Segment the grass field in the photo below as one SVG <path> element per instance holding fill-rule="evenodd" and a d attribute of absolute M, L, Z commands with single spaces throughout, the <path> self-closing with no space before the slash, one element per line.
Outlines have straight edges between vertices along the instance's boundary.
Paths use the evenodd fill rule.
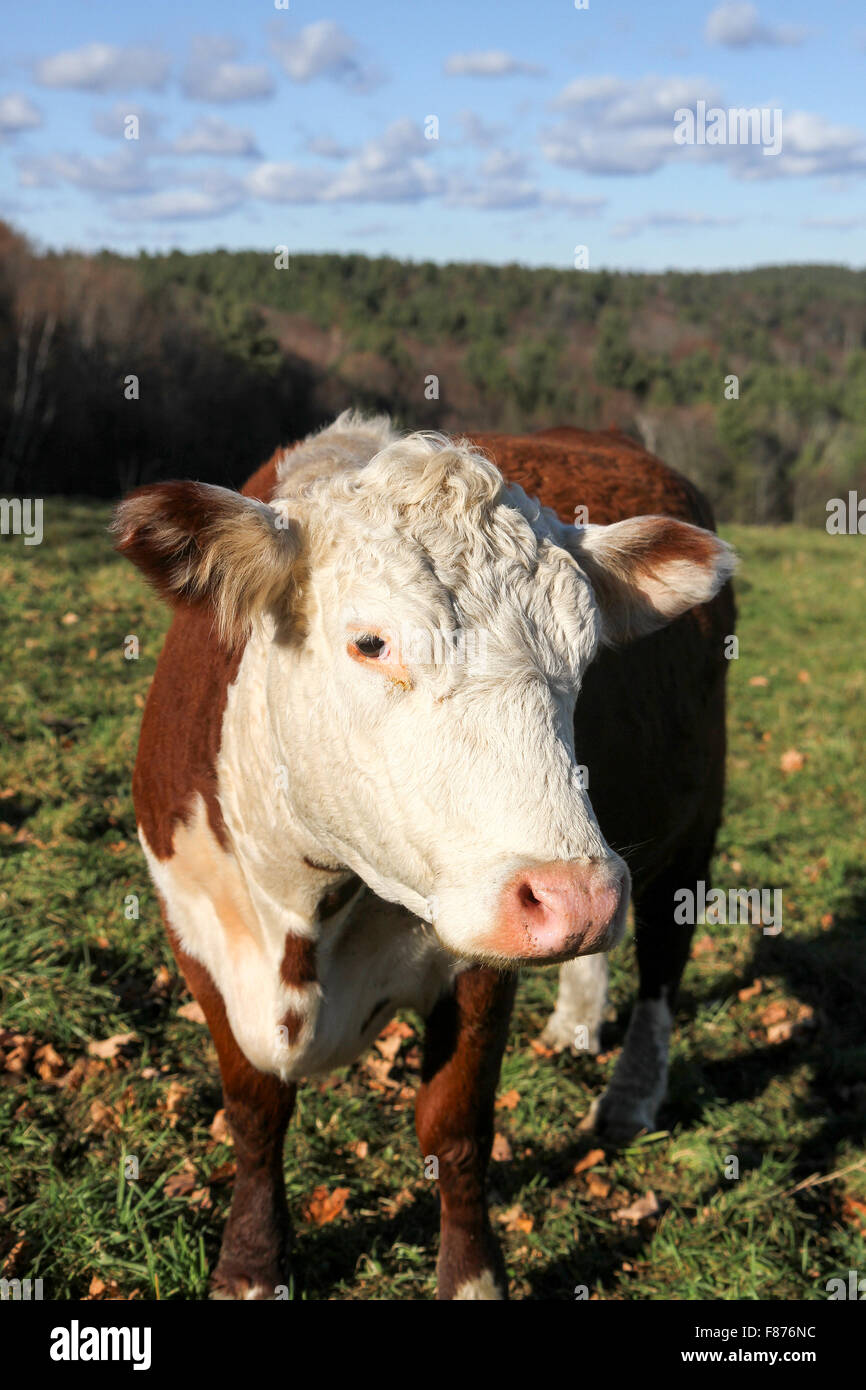
<path fill-rule="evenodd" d="M 866 1266 L 866 989 L 866 677 L 863 660 L 866 548 L 862 538 L 741 528 L 726 533 L 741 551 L 739 659 L 731 663 L 731 749 L 727 815 L 715 865 L 714 886 L 776 886 L 784 890 L 784 930 L 772 937 L 755 927 L 700 927 L 681 996 L 663 1131 L 605 1153 L 576 1127 L 614 1065 L 636 980 L 629 943 L 611 957 L 615 1010 L 602 1057 L 548 1056 L 533 1045 L 554 997 L 555 972 L 537 973 L 522 982 L 501 1083 L 497 1148 L 491 1176 L 494 1221 L 502 1232 L 514 1298 L 572 1300 L 576 1284 L 602 1299 L 824 1299 L 827 1278 Z M 105 534 L 107 507 L 51 500 L 41 547 L 5 538 L 0 549 L 0 637 L 5 708 L 0 719 L 0 1262 L 5 1276 L 43 1278 L 45 1297 L 202 1298 L 228 1209 L 232 1152 L 216 1119 L 221 1103 L 215 1056 L 205 1027 L 178 1012 L 190 1000 L 177 977 L 135 835 L 130 784 L 140 713 L 168 618 L 129 565 L 112 556 Z M 298 1296 L 314 1299 L 430 1298 L 434 1291 L 437 1208 L 416 1147 L 411 1098 L 419 1063 L 418 1020 L 409 1015 L 368 1061 L 302 1090 L 286 1148 L 287 1183 L 297 1227 Z M 650 1191 L 659 1209 L 641 1221 L 617 1216 Z M 140 660 L 123 659 L 127 634 L 140 637 Z M 88 1045 L 127 1034 L 127 1040 L 95 1056 Z M 739 1178 L 725 1176 L 727 1155 L 739 1158 Z M 130 894 L 140 901 L 139 919 L 128 918 Z M 124 1176 L 129 1158 L 138 1160 L 138 1179 Z"/>

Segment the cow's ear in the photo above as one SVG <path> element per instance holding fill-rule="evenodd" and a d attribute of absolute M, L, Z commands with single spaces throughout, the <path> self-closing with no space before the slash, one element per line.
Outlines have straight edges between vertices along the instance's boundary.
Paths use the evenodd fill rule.
<path fill-rule="evenodd" d="M 591 525 L 569 528 L 567 547 L 591 581 L 602 616 L 602 638 L 609 646 L 623 643 L 664 626 L 694 606 L 711 600 L 736 570 L 736 553 L 714 533 L 674 519 L 657 516 L 642 516 L 609 525 Z"/>
<path fill-rule="evenodd" d="M 140 488 L 118 505 L 111 525 L 117 550 L 135 563 L 163 597 L 173 602 L 208 599 L 213 604 L 219 638 L 229 646 L 248 635 L 253 623 L 263 612 L 276 609 L 286 600 L 293 585 L 301 546 L 299 525 L 261 502 L 221 487 L 191 482 L 168 482 Z"/>

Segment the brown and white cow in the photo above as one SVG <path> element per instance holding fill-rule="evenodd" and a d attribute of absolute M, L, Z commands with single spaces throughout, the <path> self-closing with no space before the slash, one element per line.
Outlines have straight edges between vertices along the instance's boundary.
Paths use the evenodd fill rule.
<path fill-rule="evenodd" d="M 653 1124 L 665 1085 L 672 1003 L 688 950 L 688 929 L 674 925 L 672 891 L 706 876 L 723 794 L 725 636 L 732 631 L 731 552 L 713 533 L 709 508 L 693 487 L 622 435 L 558 429 L 523 438 L 398 435 L 387 419 L 344 414 L 331 426 L 270 460 L 239 493 L 187 481 L 146 486 L 118 507 L 116 544 L 176 607 L 145 711 L 133 786 L 139 833 L 180 967 L 214 1034 L 237 1159 L 236 1189 L 212 1286 L 216 1297 L 269 1298 L 286 1282 L 289 1234 L 282 1167 L 283 1140 L 299 1080 L 353 1062 L 398 1008 L 412 1007 L 426 1019 L 425 1059 L 416 1108 L 421 1153 L 438 1157 L 441 1222 L 439 1298 L 505 1297 L 504 1266 L 488 1221 L 484 1191 L 497 1081 L 519 965 L 566 962 L 547 1037 L 565 1046 L 581 1024 L 595 1047 L 606 987 L 603 954 L 620 940 L 632 888 L 641 989 L 618 1067 L 593 1123 L 616 1136 Z M 591 525 L 571 526 L 575 506 L 586 506 Z"/>

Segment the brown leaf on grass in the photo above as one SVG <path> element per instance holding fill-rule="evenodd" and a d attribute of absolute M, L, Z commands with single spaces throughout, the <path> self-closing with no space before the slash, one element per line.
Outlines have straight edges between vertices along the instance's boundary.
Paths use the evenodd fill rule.
<path fill-rule="evenodd" d="M 179 1118 L 183 1103 L 188 1093 L 188 1088 L 177 1081 L 171 1081 L 168 1087 L 165 1098 L 165 1111 L 169 1118 L 170 1127 L 175 1127 Z"/>
<path fill-rule="evenodd" d="M 62 624 L 69 626 L 79 623 L 79 618 L 77 614 L 69 610 L 61 619 Z"/>
<path fill-rule="evenodd" d="M 495 1109 L 501 1109 L 514 1110 L 518 1106 L 520 1099 L 519 1092 L 515 1089 L 511 1089 L 498 1097 L 495 1103 Z"/>
<path fill-rule="evenodd" d="M 206 1024 L 206 1018 L 201 1006 L 195 999 L 180 1006 L 177 1010 L 177 1015 L 185 1020 L 199 1024 Z"/>
<path fill-rule="evenodd" d="M 201 1210 L 209 1210 L 212 1206 L 212 1199 L 209 1187 L 205 1186 L 196 1189 L 191 1192 L 189 1198 L 189 1206 Z"/>
<path fill-rule="evenodd" d="M 770 1026 L 787 1018 L 788 1010 L 788 1005 L 782 1001 L 774 1001 L 765 1008 L 760 1016 L 760 1022 L 765 1026 Z"/>
<path fill-rule="evenodd" d="M 63 1059 L 49 1042 L 36 1049 L 34 1056 L 38 1076 L 45 1081 L 54 1080 L 67 1068 Z"/>
<path fill-rule="evenodd" d="M 779 764 L 780 768 L 784 773 L 788 774 L 799 771 L 803 768 L 805 761 L 805 755 L 794 749 L 788 749 L 782 754 Z"/>
<path fill-rule="evenodd" d="M 600 1148 L 595 1148 L 590 1150 L 580 1158 L 573 1168 L 573 1173 L 577 1175 L 595 1166 L 605 1160 L 605 1151 Z"/>
<path fill-rule="evenodd" d="M 7 1278 L 14 1275 L 19 1265 L 23 1263 L 23 1255 L 28 1246 L 27 1238 L 22 1234 L 5 1256 L 2 1266 L 2 1275 Z"/>
<path fill-rule="evenodd" d="M 150 988 L 150 993 L 158 995 L 165 995 L 170 991 L 173 977 L 170 971 L 166 965 L 162 964 L 155 970 L 153 981 Z"/>
<path fill-rule="evenodd" d="M 503 1134 L 497 1132 L 494 1136 L 491 1157 L 494 1162 L 509 1162 L 513 1157 L 513 1152 L 509 1139 Z"/>
<path fill-rule="evenodd" d="M 121 1050 L 138 1040 L 135 1032 L 114 1035 L 101 1041 L 94 1040 L 88 1043 L 87 1050 L 89 1056 L 105 1060 L 115 1058 Z"/>
<path fill-rule="evenodd" d="M 833 926 L 834 920 L 834 915 L 831 913 L 825 913 L 820 920 L 820 925 L 823 930 L 826 930 Z"/>
<path fill-rule="evenodd" d="M 704 933 L 694 944 L 692 951 L 693 957 L 699 957 L 716 949 L 716 943 L 710 935 Z M 709 909 L 706 916 L 711 914 Z"/>
<path fill-rule="evenodd" d="M 369 1148 L 369 1143 L 365 1140 L 359 1140 L 348 1146 L 348 1150 L 354 1154 L 358 1158 L 362 1160 L 368 1158 Z"/>
<path fill-rule="evenodd" d="M 374 1045 L 376 1050 L 380 1053 L 381 1057 L 387 1061 L 390 1067 L 396 1059 L 402 1044 L 402 1038 L 397 1034 L 391 1034 L 390 1036 L 376 1038 Z"/>
<path fill-rule="evenodd" d="M 220 1109 L 216 1113 L 212 1122 L 209 1128 L 209 1132 L 211 1136 L 216 1143 L 233 1144 L 233 1139 L 227 1123 L 225 1109 Z"/>
<path fill-rule="evenodd" d="M 843 1218 L 849 1223 L 859 1228 L 861 1234 L 866 1235 L 866 1202 L 846 1196 L 842 1210 Z"/>
<path fill-rule="evenodd" d="M 556 1055 L 555 1049 L 548 1046 L 537 1038 L 530 1041 L 530 1049 L 537 1055 L 545 1059 L 550 1058 Z"/>
<path fill-rule="evenodd" d="M 797 679 L 799 683 L 807 684 L 811 681 L 810 673 L 806 669 L 801 669 L 797 674 Z"/>
<path fill-rule="evenodd" d="M 607 1198 L 611 1190 L 611 1184 L 592 1171 L 587 1174 L 586 1184 L 588 1193 L 592 1198 L 601 1199 Z"/>
<path fill-rule="evenodd" d="M 499 1223 L 503 1225 L 506 1231 L 511 1232 L 519 1231 L 527 1234 L 532 1231 L 534 1222 L 532 1217 L 527 1216 L 522 1206 L 518 1203 L 498 1214 L 497 1219 Z"/>
<path fill-rule="evenodd" d="M 749 679 L 749 685 L 753 687 L 766 687 L 770 684 L 768 678 L 764 676 L 754 676 Z"/>
<path fill-rule="evenodd" d="M 653 1191 L 649 1190 L 644 1196 L 637 1199 L 627 1206 L 612 1213 L 613 1218 L 618 1221 L 631 1223 L 636 1225 L 641 1221 L 655 1216 L 660 1210 L 658 1201 Z"/>
<path fill-rule="evenodd" d="M 398 1212 L 405 1207 L 414 1203 L 415 1197 L 410 1189 L 406 1188 L 397 1193 L 395 1197 L 383 1199 L 380 1204 L 383 1213 L 390 1218 L 396 1216 Z"/>
<path fill-rule="evenodd" d="M 193 1192 L 197 1188 L 198 1179 L 193 1164 L 187 1158 L 180 1171 L 169 1176 L 165 1182 L 164 1189 L 166 1196 L 173 1197 L 185 1196 Z"/>
<path fill-rule="evenodd" d="M 764 982 L 760 979 L 756 979 L 752 984 L 739 990 L 737 998 L 741 1001 L 747 1001 L 757 996 L 762 992 Z"/>
<path fill-rule="evenodd" d="M 320 1226 L 332 1222 L 343 1212 L 350 1192 L 349 1188 L 337 1187 L 330 1193 L 325 1185 L 315 1188 L 303 1210 L 304 1220 Z"/>
<path fill-rule="evenodd" d="M 89 1110 L 89 1122 L 86 1130 L 101 1133 L 111 1130 L 117 1130 L 120 1126 L 120 1120 L 116 1110 L 98 1098 L 91 1102 Z"/>
<path fill-rule="evenodd" d="M 35 1036 L 0 1029 L 0 1069 L 16 1078 L 25 1075 L 37 1042 Z"/>
<path fill-rule="evenodd" d="M 784 1018 L 767 1026 L 767 1041 L 771 1044 L 777 1044 L 789 1041 L 793 1037 L 798 1035 L 814 1027 L 816 1022 L 813 1007 L 804 1004 L 799 1006 L 795 1018 Z"/>

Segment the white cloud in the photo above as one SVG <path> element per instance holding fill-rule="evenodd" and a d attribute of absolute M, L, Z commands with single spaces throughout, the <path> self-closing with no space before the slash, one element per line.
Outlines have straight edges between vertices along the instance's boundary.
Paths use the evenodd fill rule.
<path fill-rule="evenodd" d="M 322 158 L 338 160 L 346 159 L 352 152 L 350 147 L 341 145 L 331 137 L 322 135 L 308 139 L 306 147 L 308 152 Z"/>
<path fill-rule="evenodd" d="M 674 162 L 707 163 L 724 161 L 733 175 L 746 181 L 803 175 L 836 175 L 862 172 L 866 166 L 866 140 L 861 132 L 851 127 L 834 126 L 813 112 L 781 112 L 781 151 L 768 157 L 760 144 L 680 145 L 673 138 L 675 112 L 679 109 L 694 110 L 700 99 L 709 107 L 725 108 L 718 90 L 702 78 L 680 77 L 667 79 L 654 76 L 629 81 L 611 76 L 578 79 L 565 88 L 551 105 L 563 113 L 559 122 L 541 131 L 541 150 L 546 159 L 563 167 L 600 175 L 646 175 Z"/>
<path fill-rule="evenodd" d="M 272 95 L 274 88 L 272 75 L 265 65 L 249 65 L 236 62 L 241 46 L 234 40 L 229 38 L 200 36 L 193 41 L 191 58 L 183 74 L 183 90 L 190 99 L 219 103 L 263 99 Z"/>
<path fill-rule="evenodd" d="M 95 113 L 92 122 L 92 128 L 98 133 L 115 140 L 124 138 L 127 120 L 133 115 L 138 118 L 139 128 L 139 143 L 150 144 L 155 140 L 162 122 L 162 117 L 153 111 L 138 104 L 120 101 L 115 103 L 111 108 Z"/>
<path fill-rule="evenodd" d="M 442 180 L 426 161 L 434 142 L 425 140 L 418 122 L 403 118 L 391 124 L 381 137 L 367 142 L 336 172 L 320 168 L 273 162 L 263 163 L 247 177 L 246 186 L 251 193 L 266 200 L 303 203 L 356 202 L 413 202 L 432 196 L 442 189 Z"/>
<path fill-rule="evenodd" d="M 0 97 L 0 134 L 9 135 L 41 126 L 43 122 L 41 111 L 25 96 L 18 93 L 8 93 Z"/>
<path fill-rule="evenodd" d="M 652 213 L 627 219 L 615 225 L 611 230 L 611 236 L 618 239 L 631 238 L 649 229 L 662 229 L 672 231 L 684 231 L 699 228 L 722 228 L 738 225 L 742 219 L 733 216 L 715 215 L 693 212 L 672 211 Z"/>
<path fill-rule="evenodd" d="M 65 51 L 37 62 L 34 69 L 35 80 L 43 86 L 91 91 L 107 91 L 112 89 L 141 87 L 158 90 L 164 86 L 170 66 L 169 56 L 155 46 L 141 45 L 119 46 L 105 43 L 95 42 L 77 49 Z"/>
<path fill-rule="evenodd" d="M 137 198 L 126 200 L 115 207 L 115 216 L 122 221 L 169 221 L 193 219 L 204 219 L 222 215 L 238 206 L 242 199 L 242 189 L 227 186 L 213 189 L 192 187 L 172 189 Z"/>
<path fill-rule="evenodd" d="M 456 53 L 448 57 L 444 64 L 444 70 L 448 75 L 491 77 L 522 75 L 539 76 L 544 74 L 545 70 L 542 66 L 520 60 L 502 50 L 480 51 Z"/>
<path fill-rule="evenodd" d="M 171 147 L 173 153 L 183 155 L 211 155 L 251 157 L 259 154 L 254 137 L 251 132 L 234 127 L 216 116 L 205 116 L 175 139 Z"/>
<path fill-rule="evenodd" d="M 384 79 L 379 69 L 361 57 L 358 43 L 333 20 L 321 20 L 304 27 L 294 38 L 283 35 L 281 27 L 275 25 L 272 29 L 271 45 L 287 76 L 294 82 L 305 83 L 315 78 L 327 78 L 359 91 L 369 91 Z"/>
<path fill-rule="evenodd" d="M 153 185 L 152 173 L 140 154 L 126 147 L 105 157 L 90 157 L 78 155 L 55 155 L 18 161 L 19 183 L 27 187 L 53 187 L 59 182 L 65 182 L 87 191 L 102 194 L 132 193 L 150 189 Z"/>
<path fill-rule="evenodd" d="M 483 148 L 493 145 L 502 137 L 503 126 L 486 122 L 474 112 L 468 109 L 464 109 L 459 113 L 457 118 L 461 126 L 464 142 Z"/>
<path fill-rule="evenodd" d="M 743 0 L 730 0 L 716 8 L 708 17 L 705 29 L 705 37 L 708 43 L 730 47 L 745 48 L 759 45 L 780 46 L 796 45 L 802 43 L 809 32 L 801 26 L 767 26 L 762 23 L 756 6 Z"/>

